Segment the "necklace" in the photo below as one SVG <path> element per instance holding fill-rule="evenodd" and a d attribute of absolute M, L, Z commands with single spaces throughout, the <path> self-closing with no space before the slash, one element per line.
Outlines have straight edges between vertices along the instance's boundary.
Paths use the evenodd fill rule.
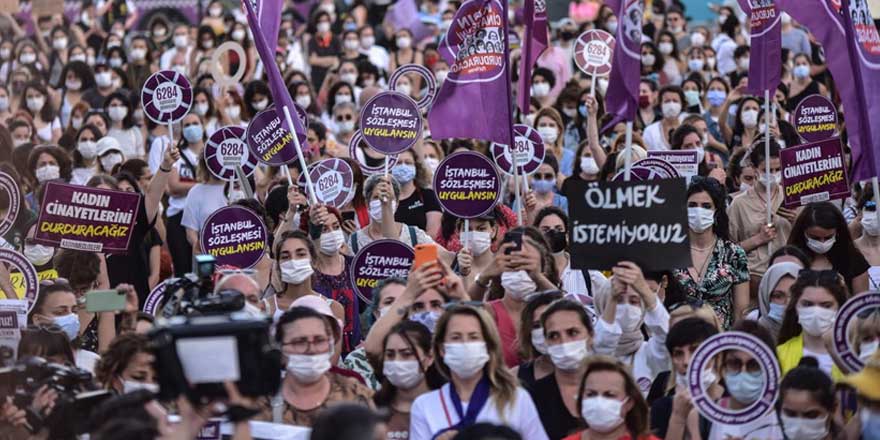
<path fill-rule="evenodd" d="M 711 259 L 712 254 L 710 252 L 705 258 L 698 272 L 696 272 L 697 276 L 695 279 L 699 284 L 702 281 L 703 275 L 707 268 L 708 264 Z M 717 242 L 717 238 L 714 238 L 712 245 L 708 248 L 714 248 Z M 696 265 L 694 268 L 696 269 Z"/>

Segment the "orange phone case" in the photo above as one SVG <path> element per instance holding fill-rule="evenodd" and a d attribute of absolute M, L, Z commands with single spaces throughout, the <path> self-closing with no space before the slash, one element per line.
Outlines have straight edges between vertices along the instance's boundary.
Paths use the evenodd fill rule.
<path fill-rule="evenodd" d="M 426 264 L 434 262 L 438 260 L 437 246 L 434 244 L 417 244 L 414 249 L 414 257 L 413 268 L 419 268 Z"/>

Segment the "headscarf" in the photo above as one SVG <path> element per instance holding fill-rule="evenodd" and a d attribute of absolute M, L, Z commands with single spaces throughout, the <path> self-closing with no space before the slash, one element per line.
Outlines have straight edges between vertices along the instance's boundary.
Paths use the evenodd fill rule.
<path fill-rule="evenodd" d="M 640 320 L 638 325 L 634 331 L 628 331 L 624 329 L 614 353 L 616 357 L 622 357 L 634 354 L 641 346 L 644 342 L 644 336 L 641 330 L 645 315 L 645 306 L 643 301 L 640 305 L 642 312 Z M 612 283 L 608 283 L 606 288 L 595 289 L 593 303 L 600 320 L 606 306 L 616 306 L 616 304 L 610 304 L 611 296 Z"/>
<path fill-rule="evenodd" d="M 796 279 L 802 267 L 798 264 L 791 262 L 780 262 L 769 267 L 761 279 L 758 290 L 758 296 L 760 315 L 758 322 L 765 328 L 771 332 L 775 339 L 778 335 L 781 327 L 781 323 L 769 318 L 770 296 L 772 292 L 776 287 L 781 279 L 786 276 L 790 276 Z"/>

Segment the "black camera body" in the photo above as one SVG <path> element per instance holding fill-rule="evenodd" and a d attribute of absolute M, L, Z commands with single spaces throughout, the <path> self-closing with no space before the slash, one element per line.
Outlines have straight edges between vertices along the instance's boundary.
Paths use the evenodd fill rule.
<path fill-rule="evenodd" d="M 274 395 L 280 386 L 282 365 L 280 351 L 273 347 L 269 338 L 269 321 L 252 319 L 243 313 L 236 313 L 193 316 L 174 316 L 149 333 L 160 389 L 159 396 L 160 400 L 171 400 L 182 394 L 186 394 L 190 401 L 197 403 L 226 396 L 223 382 L 234 382 L 242 395 L 254 397 Z M 242 298 L 239 292 L 233 292 Z"/>
<path fill-rule="evenodd" d="M 174 278 L 167 280 L 163 300 L 162 317 L 169 318 L 179 315 L 204 315 L 230 313 L 240 310 L 244 307 L 245 300 L 240 293 L 232 290 L 224 291 L 214 294 L 213 276 L 216 264 L 216 259 L 209 255 L 196 255 L 193 259 L 193 272 L 187 274 L 180 278 Z"/>

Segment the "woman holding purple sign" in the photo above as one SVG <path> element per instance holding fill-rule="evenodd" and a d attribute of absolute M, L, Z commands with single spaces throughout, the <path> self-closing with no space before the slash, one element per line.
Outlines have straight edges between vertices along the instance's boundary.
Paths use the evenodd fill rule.
<path fill-rule="evenodd" d="M 173 262 L 175 276 L 180 277 L 190 270 L 192 263 L 192 248 L 187 238 L 186 229 L 181 223 L 188 193 L 197 182 L 199 159 L 205 147 L 205 136 L 194 136 L 202 126 L 201 117 L 194 113 L 190 113 L 183 117 L 181 124 L 185 131 L 189 126 L 189 136 L 182 136 L 177 146 L 180 151 L 180 158 L 169 168 L 158 167 L 160 171 L 169 173 L 168 188 L 168 206 L 166 212 L 166 235 L 168 246 Z"/>
<path fill-rule="evenodd" d="M 380 174 L 369 177 L 364 185 L 363 194 L 365 199 L 369 200 L 369 210 L 370 224 L 350 235 L 349 245 L 353 253 L 357 254 L 358 250 L 373 241 L 384 238 L 397 240 L 412 247 L 417 244 L 434 243 L 433 239 L 423 230 L 415 226 L 402 224 L 394 220 L 394 212 L 398 209 L 401 190 L 399 182 L 395 179 Z M 451 261 L 453 255 L 441 248 L 440 251 L 446 261 Z"/>

